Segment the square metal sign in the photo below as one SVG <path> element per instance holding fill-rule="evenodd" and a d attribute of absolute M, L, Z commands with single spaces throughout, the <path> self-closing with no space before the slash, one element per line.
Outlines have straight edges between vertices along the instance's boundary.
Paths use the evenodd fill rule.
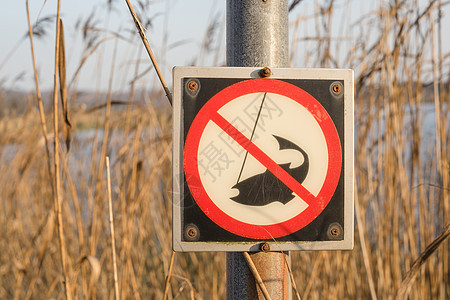
<path fill-rule="evenodd" d="M 353 124 L 353 71 L 345 69 L 237 68 L 213 68 L 175 67 L 173 73 L 173 250 L 178 251 L 260 251 L 262 245 L 271 251 L 292 250 L 340 250 L 353 248 L 353 209 L 353 163 L 354 159 Z"/>

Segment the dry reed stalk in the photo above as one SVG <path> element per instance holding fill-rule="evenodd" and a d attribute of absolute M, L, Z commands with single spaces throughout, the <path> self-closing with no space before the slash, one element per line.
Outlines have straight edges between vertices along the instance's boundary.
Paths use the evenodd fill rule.
<path fill-rule="evenodd" d="M 216 2 L 214 2 L 210 9 L 210 10 L 207 14 L 209 19 L 207 20 L 203 38 L 202 37 L 201 45 L 198 56 L 196 60 L 198 65 L 202 66 L 205 65 L 205 60 L 207 59 L 207 55 L 211 53 L 214 48 L 213 43 L 214 45 L 214 40 L 217 34 L 216 33 L 220 25 L 220 13 L 215 13 L 216 7 Z M 221 51 L 216 51 L 215 60 L 218 60 L 218 53 Z M 221 36 L 216 37 L 219 39 Z M 220 41 L 217 42 L 220 44 Z M 221 18 L 224 19 L 226 18 Z M 219 49 L 221 48 L 216 48 Z"/>
<path fill-rule="evenodd" d="M 222 49 L 226 48 L 222 46 L 222 43 L 225 39 L 223 37 L 225 33 L 226 25 L 226 18 L 223 18 L 222 24 L 220 30 L 220 31 L 218 34 L 217 40 L 216 53 L 213 60 L 213 66 L 218 66 L 225 65 L 225 64 L 223 61 L 220 65 L 219 59 L 224 56 L 221 50 Z"/>
<path fill-rule="evenodd" d="M 90 175 L 91 179 L 89 181 L 89 186 L 87 190 L 87 198 L 88 214 L 92 217 L 90 225 L 90 230 L 89 243 L 90 243 L 88 251 L 90 256 L 96 256 L 95 246 L 97 241 L 96 242 L 94 231 L 96 223 L 96 202 L 94 197 L 93 192 L 95 185 L 98 180 L 96 182 L 97 175 L 96 171 L 98 155 L 97 156 L 98 150 L 97 146 L 99 137 L 98 138 L 99 132 L 98 127 L 99 125 L 98 120 L 95 124 L 96 128 L 92 142 L 93 147 L 92 148 L 92 161 L 90 171 Z M 90 295 L 90 293 L 87 294 Z"/>
<path fill-rule="evenodd" d="M 82 206 L 80 203 L 77 193 L 77 188 L 71 176 L 68 164 L 66 159 L 62 159 L 63 167 L 63 173 L 69 186 L 69 188 L 75 210 L 76 228 L 77 228 L 79 249 L 79 257 L 83 258 L 87 257 L 86 251 L 86 247 L 84 230 L 82 218 Z M 81 263 L 81 269 L 82 277 L 87 278 L 85 265 Z M 85 281 L 83 281 L 83 291 L 86 296 L 88 288 Z M 92 266 L 91 259 L 88 260 Z"/>
<path fill-rule="evenodd" d="M 55 192 L 51 164 L 50 148 L 48 140 L 46 121 L 42 100 L 37 70 L 33 39 L 33 30 L 30 19 L 29 0 L 26 0 L 27 19 L 31 53 L 32 57 L 32 61 L 35 81 L 36 94 L 37 98 L 37 102 L 39 109 L 40 122 L 45 144 L 46 157 L 48 173 L 50 178 L 51 188 L 54 195 Z M 33 269 L 32 279 L 29 285 L 27 293 L 25 296 L 25 299 L 30 299 L 34 289 L 38 274 L 40 270 L 40 266 L 44 257 L 45 251 L 41 251 L 40 258 L 38 261 L 39 267 Z"/>
<path fill-rule="evenodd" d="M 84 262 L 88 262 L 91 268 L 90 283 L 95 283 L 98 279 L 100 275 L 101 270 L 101 266 L 100 262 L 96 257 L 90 256 L 83 256 L 85 257 L 81 257 L 79 261 L 76 265 L 76 267 L 81 267 L 86 263 Z M 85 276 L 87 275 L 82 275 Z"/>
<path fill-rule="evenodd" d="M 95 246 L 98 241 L 100 228 L 97 225 L 98 219 L 101 219 L 100 215 L 102 211 L 100 207 L 101 204 L 99 200 L 100 192 L 104 187 L 104 181 L 101 179 L 103 175 L 103 170 L 107 154 L 107 150 L 109 143 L 110 134 L 111 126 L 110 122 L 111 114 L 111 106 L 113 83 L 115 73 L 114 72 L 116 63 L 117 47 L 118 40 L 116 38 L 113 54 L 109 79 L 107 96 L 107 100 L 104 118 L 103 137 L 98 166 L 96 177 L 95 190 L 98 194 L 95 196 L 94 200 L 92 216 L 91 247 L 91 256 L 95 251 Z"/>
<path fill-rule="evenodd" d="M 47 253 L 48 248 L 48 244 L 50 243 L 53 238 L 54 227 L 55 223 L 55 218 L 54 211 L 50 211 L 45 225 L 44 240 L 39 250 L 37 267 L 34 268 L 30 284 L 29 285 L 28 290 L 24 298 L 25 299 L 29 300 L 32 296 L 36 282 L 38 279 L 38 275 L 43 263 L 43 261 Z"/>
<path fill-rule="evenodd" d="M 298 289 L 296 284 L 294 275 L 292 271 L 291 264 L 286 257 L 286 255 L 283 256 L 285 263 L 286 267 L 288 271 L 292 286 L 292 288 L 294 292 L 297 299 L 297 300 L 301 300 L 300 293 L 299 295 Z M 290 257 L 289 255 L 289 259 L 290 261 Z"/>
<path fill-rule="evenodd" d="M 444 229 L 426 248 L 416 260 L 409 270 L 405 276 L 397 293 L 395 298 L 396 300 L 407 299 L 415 279 L 421 267 L 439 247 L 443 243 L 445 242 L 450 235 L 450 225 L 447 225 Z"/>
<path fill-rule="evenodd" d="M 65 51 L 65 47 L 64 26 L 61 20 L 60 29 L 60 42 L 59 53 L 60 51 L 59 60 L 59 65 L 58 69 L 60 93 L 61 98 L 62 110 L 64 118 L 64 131 L 66 148 L 68 152 L 70 148 L 71 130 L 71 124 L 69 118 L 68 106 L 67 101 L 67 95 L 66 72 L 66 64 Z"/>
<path fill-rule="evenodd" d="M 75 83 L 82 68 L 86 62 L 87 60 L 98 48 L 100 46 L 107 41 L 108 41 L 115 38 L 113 37 L 106 37 L 108 38 L 104 38 L 97 42 L 83 57 L 78 65 L 77 69 L 76 70 L 73 75 L 68 87 L 68 90 L 72 90 L 72 88 Z"/>
<path fill-rule="evenodd" d="M 295 54 L 296 46 L 298 42 L 298 30 L 301 19 L 300 13 L 299 13 L 294 23 L 294 27 L 293 38 L 291 45 L 291 51 L 289 61 L 289 67 L 293 67 L 294 58 Z"/>
<path fill-rule="evenodd" d="M 62 216 L 62 209 L 60 191 L 61 187 L 60 186 L 59 150 L 59 143 L 58 139 L 59 135 L 58 128 L 58 93 L 57 95 L 58 87 L 58 70 L 60 55 L 60 30 L 62 21 L 60 19 L 60 12 L 61 0 L 58 0 L 57 5 L 56 33 L 55 52 L 54 82 L 53 93 L 53 112 L 54 134 L 54 179 L 55 193 L 54 197 L 55 207 L 55 212 L 57 219 L 57 224 L 60 247 L 60 253 L 64 279 L 64 287 L 66 298 L 68 300 L 72 300 L 70 278 L 67 267 L 66 249 L 63 225 Z"/>
<path fill-rule="evenodd" d="M 380 39 L 380 50 L 386 57 L 381 65 L 381 81 L 383 85 L 383 109 L 384 116 L 381 122 L 385 124 L 385 139 L 383 152 L 386 152 L 381 159 L 388 167 L 387 168 L 383 165 L 379 165 L 379 173 L 388 171 L 388 175 L 393 173 L 392 167 L 396 165 L 396 161 L 394 143 L 394 130 L 393 132 L 394 123 L 392 116 L 396 113 L 392 109 L 393 89 L 391 80 L 393 80 L 391 70 L 395 67 L 391 65 L 394 61 L 386 61 L 391 59 L 390 54 L 390 47 L 386 40 L 391 29 L 391 13 L 381 7 L 383 3 L 380 3 L 380 17 L 384 20 L 385 26 L 382 33 L 383 38 Z M 380 198 L 392 199 L 390 201 L 386 201 L 385 206 L 386 215 L 383 226 L 385 230 L 391 230 L 384 242 L 383 246 L 387 249 L 391 249 L 384 258 L 383 264 L 386 266 L 384 270 L 385 282 L 384 290 L 383 294 L 391 294 L 394 289 L 396 284 L 399 284 L 399 278 L 401 278 L 401 274 L 398 263 L 399 246 L 397 238 L 399 226 L 398 215 L 398 200 L 397 189 L 390 188 L 385 190 L 385 196 Z M 391 177 L 385 176 L 383 179 L 383 186 L 388 186 L 392 185 L 397 187 L 397 182 L 391 182 Z M 381 140 L 379 144 L 384 143 Z"/>
<path fill-rule="evenodd" d="M 48 140 L 46 121 L 42 100 L 36 63 L 33 39 L 33 31 L 30 19 L 29 0 L 26 0 L 27 19 L 31 51 L 33 68 L 34 74 L 36 91 L 37 99 L 39 110 L 39 114 L 41 123 L 42 131 L 45 143 L 45 147 L 47 158 L 48 171 L 50 178 L 52 178 L 51 163 L 50 152 L 50 148 Z M 53 181 L 51 181 L 52 191 L 54 188 Z"/>
<path fill-rule="evenodd" d="M 132 265 L 132 259 L 130 254 L 133 243 L 132 238 L 133 234 L 132 227 L 132 223 L 133 217 L 128 215 L 128 207 L 122 204 L 121 214 L 123 218 L 122 224 L 123 230 L 122 248 L 121 257 L 125 257 L 127 269 L 125 270 L 130 274 L 123 276 L 122 284 L 124 287 L 122 293 L 126 292 L 128 288 L 128 283 L 127 278 L 131 279 L 132 288 L 137 299 L 140 298 L 138 290 L 139 290 Z M 128 157 L 124 166 L 128 167 L 131 166 L 131 177 L 129 180 L 128 190 L 123 192 L 121 197 L 122 199 L 122 203 L 126 203 L 131 200 L 135 199 L 135 193 L 137 182 L 138 172 L 137 168 L 138 164 L 139 138 L 141 135 L 142 126 L 139 122 L 135 131 L 135 138 L 131 141 L 132 145 L 125 145 L 126 152 L 128 152 Z M 131 109 L 127 109 L 127 116 L 130 110 Z M 130 194 L 130 191 L 132 187 L 134 188 Z"/>
<path fill-rule="evenodd" d="M 195 297 L 194 288 L 191 282 L 186 278 L 185 277 L 174 274 L 173 273 L 173 277 L 176 278 L 183 280 L 188 286 L 189 288 L 189 295 L 191 300 L 195 300 Z M 173 298 L 177 298 L 179 294 L 183 291 L 184 287 L 182 285 L 179 289 L 179 293 Z"/>
<path fill-rule="evenodd" d="M 106 157 L 107 182 L 108 201 L 109 211 L 109 222 L 111 234 L 111 245 L 113 265 L 114 275 L 114 284 L 115 298 L 116 300 L 120 299 L 119 287 L 118 282 L 117 265 L 116 250 L 115 243 L 115 239 L 114 222 L 112 205 L 111 194 L 111 186 L 110 169 L 109 158 L 107 155 Z"/>
<path fill-rule="evenodd" d="M 169 34 L 168 31 L 168 27 L 171 9 L 171 2 L 172 1 L 169 0 L 165 1 L 164 17 L 163 24 L 161 32 L 162 31 L 161 51 L 161 53 L 159 60 L 161 63 L 161 67 L 162 65 L 163 69 L 166 63 L 166 55 L 168 48 L 168 38 Z"/>
<path fill-rule="evenodd" d="M 125 119 L 125 123 L 124 136 L 128 136 L 129 132 L 130 125 L 131 111 L 132 105 L 130 104 L 134 101 L 136 82 L 138 77 L 140 64 L 136 63 L 134 72 L 134 76 L 130 83 L 130 90 L 128 98 L 128 104 Z M 141 55 L 142 49 L 140 46 L 136 54 L 136 61 L 138 61 L 138 59 Z"/>
<path fill-rule="evenodd" d="M 312 269 L 309 273 L 310 275 L 306 283 L 306 288 L 304 289 L 303 298 L 306 299 L 310 299 L 309 295 L 310 295 L 311 290 L 316 278 L 318 277 L 318 273 L 321 266 L 324 260 L 324 252 L 320 252 L 316 257 Z"/>
<path fill-rule="evenodd" d="M 259 273 L 248 252 L 243 252 L 243 255 L 245 259 L 247 262 L 248 266 L 254 277 L 262 293 L 266 300 L 270 300 L 271 298 Z"/>
<path fill-rule="evenodd" d="M 144 29 L 131 4 L 128 0 L 126 0 L 127 5 L 136 27 L 143 43 L 157 73 L 157 74 L 167 98 L 168 99 L 170 104 L 172 105 L 172 95 L 169 90 L 160 70 L 156 60 L 149 44 L 146 37 Z"/>
<path fill-rule="evenodd" d="M 170 285 L 170 281 L 172 273 L 174 260 L 175 256 L 175 252 L 173 250 L 172 253 L 169 267 L 168 274 L 166 277 L 166 281 L 165 284 L 163 300 L 166 300 L 167 298 Z"/>
<path fill-rule="evenodd" d="M 127 233 L 126 236 L 133 234 L 130 226 L 134 224 L 134 216 L 143 212 L 140 208 L 144 195 L 151 195 L 151 193 L 148 189 L 151 185 L 145 185 L 146 188 L 141 191 L 139 187 L 142 181 L 141 176 L 142 171 L 141 167 L 137 168 L 138 162 L 141 164 L 138 160 L 139 154 L 140 143 L 139 139 L 141 136 L 142 123 L 140 121 L 136 129 L 135 137 L 132 141 L 132 146 L 123 147 L 129 152 L 130 161 L 125 161 L 123 166 L 128 168 L 132 165 L 132 170 L 130 179 L 124 179 L 125 181 L 130 183 L 125 190 L 125 193 L 121 193 L 122 203 L 129 203 L 126 210 L 123 210 L 122 215 L 129 215 L 129 221 L 124 221 L 124 229 Z M 158 178 L 156 177 L 159 167 L 157 166 L 151 168 L 153 174 L 148 178 L 147 182 L 157 182 Z M 124 241 L 123 255 L 129 257 L 129 251 L 130 249 L 128 245 L 135 244 L 131 241 Z M 147 156 L 151 162 L 154 155 L 158 156 L 159 149 L 155 149 L 155 151 L 151 151 Z M 150 120 L 156 119 L 158 115 L 157 114 L 149 113 Z M 139 263 L 137 272 L 138 274 L 138 278 L 142 276 L 139 270 L 142 264 Z M 167 231 L 167 229 L 165 228 L 161 230 L 153 230 L 159 232 Z M 151 254 L 152 257 L 157 257 L 162 254 Z M 131 259 L 128 259 L 129 264 L 132 264 Z M 152 200 L 157 201 L 157 197 Z M 150 247 L 149 249 L 154 249 L 154 247 Z M 142 228 L 140 233 L 143 233 Z M 135 248 L 134 246 L 131 250 Z"/>
<path fill-rule="evenodd" d="M 445 119 L 442 118 L 441 109 L 441 93 L 443 92 L 442 83 L 442 57 L 440 33 L 440 15 L 438 15 L 437 22 L 439 27 L 438 30 L 438 55 L 436 52 L 436 37 L 434 25 L 435 22 L 431 21 L 431 35 L 433 78 L 433 89 L 435 114 L 436 150 L 436 156 L 440 162 L 438 166 L 438 170 L 440 177 L 440 183 L 442 186 L 441 196 L 439 202 L 442 207 L 444 224 L 447 224 L 449 219 L 448 215 L 449 213 L 449 192 L 444 188 L 450 186 L 449 174 L 448 153 L 446 153 L 445 130 Z M 445 282 L 448 282 L 449 277 L 448 272 L 449 268 L 448 264 L 444 263 L 439 271 L 442 278 L 440 281 L 440 293 L 445 297 Z M 441 253 L 442 259 L 444 262 L 448 261 L 449 253 L 443 249 Z M 439 9 L 437 13 L 440 14 L 441 1 L 439 1 Z"/>
<path fill-rule="evenodd" d="M 131 275 L 132 293 L 135 299 L 139 300 L 141 299 L 139 291 L 138 285 L 134 271 L 133 264 L 132 266 L 132 261 L 129 256 L 128 258 L 127 256 L 127 265 L 129 272 Z"/>
<path fill-rule="evenodd" d="M 17 50 L 17 49 L 23 41 L 23 39 L 20 39 L 11 49 L 5 57 L 0 63 L 0 70 L 1 70 L 10 58 L 14 55 Z"/>
<path fill-rule="evenodd" d="M 414 257 L 418 257 L 419 245 L 420 241 L 424 241 L 426 240 L 424 227 L 425 229 L 427 226 L 424 213 L 425 209 L 425 203 L 427 198 L 425 187 L 421 183 L 417 190 L 417 206 L 419 209 L 419 217 L 417 221 L 419 239 L 416 243 L 415 253 Z M 426 177 L 423 167 L 424 163 L 422 156 L 420 153 L 423 148 L 420 142 L 422 133 L 421 126 L 423 123 L 417 117 L 417 119 L 413 126 L 414 135 L 413 139 L 417 145 L 414 152 L 418 153 L 415 160 L 415 168 L 417 171 L 417 177 L 421 179 Z M 423 60 L 425 54 L 422 46 L 422 49 L 415 59 L 414 64 L 416 66 L 415 75 L 417 82 L 423 82 L 422 76 Z M 423 91 L 422 85 L 419 84 L 415 84 L 414 93 L 414 107 L 418 113 L 423 103 L 423 99 L 422 95 Z M 419 298 L 425 299 L 426 295 L 426 285 L 425 270 L 422 270 L 418 287 L 418 292 Z M 415 40 L 419 40 L 421 34 L 419 30 L 416 30 Z M 417 1 L 415 3 L 415 7 L 419 7 Z"/>
<path fill-rule="evenodd" d="M 367 278 L 369 285 L 370 294 L 372 300 L 376 300 L 377 298 L 374 282 L 372 274 L 371 264 L 367 252 L 367 248 L 365 238 L 365 233 L 364 224 L 361 220 L 361 215 L 358 198 L 358 193 L 355 193 L 355 214 L 357 222 L 359 240 L 361 244 L 361 249 L 363 258 L 364 266 L 366 270 Z"/>
<path fill-rule="evenodd" d="M 88 214 L 90 217 L 90 223 L 88 228 L 90 228 L 90 234 L 88 238 L 89 242 L 89 248 L 88 250 L 90 255 L 96 257 L 99 243 L 101 238 L 99 233 L 101 229 L 102 219 L 102 214 L 104 210 L 102 206 L 103 202 L 100 197 L 103 193 L 105 182 L 101 179 L 103 175 L 103 169 L 105 162 L 105 154 L 102 153 L 105 148 L 105 142 L 99 147 L 101 136 L 100 125 L 101 127 L 101 119 L 107 126 L 107 117 L 101 118 L 100 116 L 95 122 L 95 131 L 94 138 L 92 142 L 92 162 L 90 170 L 90 176 L 89 185 L 87 190 Z M 96 88 L 94 97 L 97 103 L 102 98 L 100 90 L 102 75 L 102 70 L 104 58 L 104 49 L 99 46 L 104 46 L 105 38 L 104 36 L 101 43 L 91 45 L 91 42 L 96 41 L 95 37 L 89 36 L 91 27 L 90 22 L 95 22 L 93 13 L 86 22 L 83 33 L 87 39 L 87 49 L 94 49 L 99 52 L 97 56 L 97 65 Z M 93 282 L 89 282 L 87 294 L 89 298 L 96 298 L 98 285 L 90 284 Z M 110 107 L 109 104 L 112 78 L 113 74 L 110 74 L 108 89 L 107 111 Z M 85 61 L 94 53 L 89 51 L 83 58 L 79 66 L 80 70 Z M 103 142 L 109 138 L 109 132 L 103 132 L 104 139 Z M 115 63 L 115 58 L 112 62 L 112 70 Z M 110 10 L 108 10 L 105 16 L 109 16 Z M 107 19 L 104 24 L 107 28 Z M 104 35 L 107 32 L 103 31 Z"/>

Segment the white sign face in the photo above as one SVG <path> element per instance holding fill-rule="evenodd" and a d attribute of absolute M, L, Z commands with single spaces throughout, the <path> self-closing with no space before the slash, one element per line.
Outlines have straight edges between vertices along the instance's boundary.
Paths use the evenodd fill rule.
<path fill-rule="evenodd" d="M 269 93 L 255 93 L 239 97 L 225 105 L 217 112 L 242 133 L 260 149 L 276 162 L 281 165 L 288 164 L 290 171 L 299 168 L 306 164 L 316 166 L 315 168 L 307 168 L 303 171 L 307 177 L 300 183 L 316 197 L 319 193 L 325 179 L 328 162 L 326 141 L 319 125 L 308 111 L 303 107 L 285 96 Z M 288 191 L 284 197 L 280 197 L 282 190 L 286 189 L 285 185 L 277 187 L 266 185 L 264 189 L 260 189 L 250 197 L 243 198 L 240 189 L 245 189 L 245 182 L 263 180 L 265 176 L 267 168 L 213 122 L 209 122 L 203 131 L 199 147 L 199 159 L 200 177 L 206 191 L 214 201 L 218 208 L 227 214 L 244 223 L 259 225 L 270 225 L 284 222 L 296 216 L 307 208 L 308 204 L 297 195 Z M 280 142 L 283 138 L 293 143 L 293 148 L 280 150 Z M 209 164 L 215 152 L 220 155 L 218 164 L 213 165 Z M 298 145 L 307 155 L 303 155 L 294 145 Z M 248 189 L 253 186 L 248 182 Z M 214 170 L 219 170 L 215 175 Z"/>
<path fill-rule="evenodd" d="M 352 103 L 344 103 L 345 95 L 352 100 L 352 71 L 342 70 L 329 78 L 322 76 L 319 81 L 307 78 L 297 84 L 292 76 L 292 69 L 275 69 L 271 78 L 250 78 L 254 68 L 175 68 L 174 76 L 174 250 L 182 251 L 252 251 L 263 241 L 278 241 L 276 250 L 327 249 L 350 249 L 353 244 L 353 198 L 352 189 L 343 191 L 348 179 L 353 177 L 353 122 L 351 113 L 351 124 L 343 124 L 344 116 L 332 117 L 329 107 L 338 106 L 338 113 L 352 111 Z M 329 104 L 317 99 L 300 87 L 303 83 L 316 89 L 325 86 L 328 93 L 325 100 L 337 102 Z M 345 140 L 343 129 L 346 125 L 351 128 L 351 140 Z M 331 70 L 301 70 L 311 77 L 313 71 L 332 74 Z M 344 90 L 334 94 L 331 87 L 334 83 Z M 351 156 L 344 159 L 343 151 L 350 147 Z M 224 86 L 219 90 L 207 90 L 215 85 Z M 329 217 L 332 211 L 336 211 L 341 215 Z M 190 83 L 196 81 L 194 92 Z M 282 71 L 287 72 L 287 76 L 280 76 Z M 344 201 L 343 194 L 351 198 Z M 178 141 L 182 141 L 182 145 L 176 145 Z M 339 235 L 333 236 L 331 230 Z M 345 181 L 342 174 L 348 177 Z"/>

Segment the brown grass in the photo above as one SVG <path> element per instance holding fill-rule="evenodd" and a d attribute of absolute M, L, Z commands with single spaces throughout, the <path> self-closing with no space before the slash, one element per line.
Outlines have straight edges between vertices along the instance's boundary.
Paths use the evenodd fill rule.
<path fill-rule="evenodd" d="M 108 94 L 102 96 L 99 90 L 87 108 L 77 102 L 76 81 L 72 81 L 66 95 L 70 100 L 67 115 L 55 101 L 44 111 L 36 75 L 36 91 L 24 100 L 26 104 L 20 112 L 12 109 L 0 119 L 0 250 L 0 299 L 59 299 L 72 296 L 76 299 L 112 299 L 118 289 L 122 299 L 225 299 L 225 253 L 182 253 L 172 256 L 171 241 L 171 110 L 158 83 L 142 93 L 135 88 L 135 82 L 142 74 L 140 62 L 132 65 L 135 80 L 121 93 L 121 101 L 114 101 L 120 94 L 111 90 L 117 63 L 113 58 Z M 349 10 L 349 2 L 319 1 L 311 13 L 305 10 L 292 25 L 296 33 L 292 64 L 298 65 L 299 57 L 305 57 L 302 67 L 353 67 L 356 71 L 355 127 L 356 133 L 355 171 L 356 215 L 355 250 L 348 251 L 293 252 L 291 269 L 301 299 L 391 299 L 409 292 L 409 299 L 450 299 L 448 244 L 449 204 L 450 92 L 448 82 L 450 55 L 443 50 L 439 10 L 441 1 L 431 1 L 420 7 L 415 1 L 380 2 L 379 7 L 350 27 L 360 35 L 351 39 L 351 51 L 338 56 L 345 31 L 335 38 L 331 30 L 339 5 Z M 101 51 L 116 51 L 119 36 L 106 34 L 90 39 L 91 32 L 86 28 L 86 51 L 75 74 L 83 76 L 83 65 L 88 60 L 106 61 Z M 110 157 L 111 194 L 116 256 L 113 252 L 107 202 L 108 186 L 105 164 L 106 156 Z M 58 144 L 65 139 L 62 121 L 69 115 L 71 128 L 70 149 Z M 204 45 L 204 54 L 215 55 L 212 45 Z M 9 103 L 5 92 L 0 92 L 0 103 Z M 114 278 L 114 256 L 117 264 L 117 289 Z M 430 116 L 435 120 L 431 132 L 428 121 Z M 140 58 L 136 56 L 122 59 L 135 62 Z M 432 111 L 425 120 L 424 108 Z M 53 109 L 53 124 L 47 122 Z M 135 47 L 142 47 L 136 35 Z M 314 24 L 311 32 L 302 32 Z M 32 109 L 38 102 L 39 112 Z M 55 85 L 56 96 L 60 85 Z"/>

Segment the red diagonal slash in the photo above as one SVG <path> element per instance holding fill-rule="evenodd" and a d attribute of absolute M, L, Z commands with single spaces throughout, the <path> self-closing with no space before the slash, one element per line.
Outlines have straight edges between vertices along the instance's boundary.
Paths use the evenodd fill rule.
<path fill-rule="evenodd" d="M 316 200 L 316 197 L 312 194 L 287 172 L 245 136 L 236 128 L 218 113 L 216 112 L 210 116 L 211 120 L 215 123 L 225 132 L 238 143 L 255 158 L 271 172 L 290 189 L 309 205 L 313 204 Z"/>

